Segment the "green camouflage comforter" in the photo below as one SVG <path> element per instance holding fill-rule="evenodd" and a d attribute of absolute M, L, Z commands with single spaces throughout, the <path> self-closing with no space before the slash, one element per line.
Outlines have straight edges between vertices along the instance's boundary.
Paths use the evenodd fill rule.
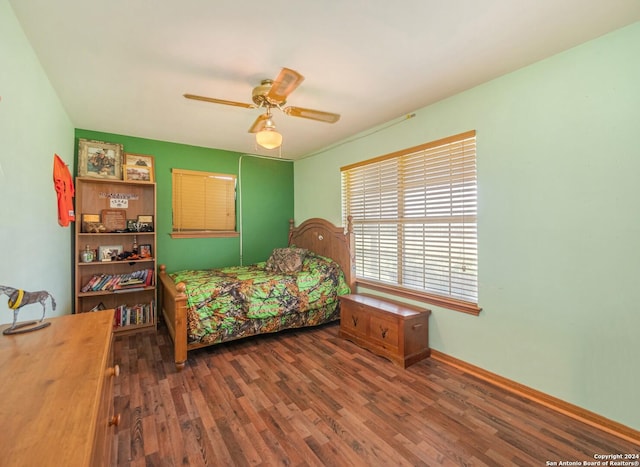
<path fill-rule="evenodd" d="M 339 265 L 328 258 L 308 253 L 303 262 L 300 272 L 289 274 L 276 274 L 265 271 L 265 262 L 244 266 L 236 266 L 207 270 L 187 270 L 169 274 L 175 282 L 184 282 L 186 286 L 188 311 L 188 342 L 220 342 L 263 332 L 273 332 L 286 328 L 320 324 L 330 319 L 337 319 L 338 296 L 351 292 Z"/>

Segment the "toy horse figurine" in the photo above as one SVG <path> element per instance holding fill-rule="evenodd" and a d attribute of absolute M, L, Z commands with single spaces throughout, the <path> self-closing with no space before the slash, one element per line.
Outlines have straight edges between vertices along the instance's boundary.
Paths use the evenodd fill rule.
<path fill-rule="evenodd" d="M 43 323 L 46 311 L 46 301 L 49 297 L 53 311 L 56 307 L 56 303 L 53 297 L 46 291 L 29 292 L 19 289 L 0 285 L 0 295 L 4 294 L 8 296 L 8 305 L 13 311 L 13 322 L 11 326 L 3 331 L 4 335 L 22 333 L 34 331 L 49 326 L 50 322 Z M 23 306 L 40 302 L 42 306 L 43 310 L 42 318 L 38 322 L 34 321 L 17 324 L 18 312 Z M 35 327 L 36 323 L 41 323 Z"/>

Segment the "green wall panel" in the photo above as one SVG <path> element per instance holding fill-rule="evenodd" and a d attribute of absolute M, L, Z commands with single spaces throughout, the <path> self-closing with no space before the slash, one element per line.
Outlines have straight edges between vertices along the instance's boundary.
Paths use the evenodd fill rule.
<path fill-rule="evenodd" d="M 288 220 L 293 217 L 293 164 L 288 161 L 269 159 L 227 151 L 82 129 L 75 129 L 76 147 L 79 137 L 123 144 L 125 152 L 154 155 L 155 161 L 155 175 L 157 186 L 157 216 L 156 221 L 158 258 L 159 264 L 166 264 L 169 272 L 187 268 L 207 268 L 250 263 L 266 260 L 273 248 L 287 244 Z M 172 185 L 171 168 L 176 168 L 234 174 L 239 180 L 238 228 L 242 228 L 242 237 L 228 238 L 174 239 L 170 237 L 172 221 Z"/>
<path fill-rule="evenodd" d="M 281 247 L 286 246 L 288 238 L 289 219 L 293 218 L 294 201 L 293 194 L 293 163 L 284 163 L 262 158 L 242 156 L 240 163 L 241 183 L 242 220 L 243 240 L 242 248 L 244 265 L 266 260 L 274 247 Z"/>

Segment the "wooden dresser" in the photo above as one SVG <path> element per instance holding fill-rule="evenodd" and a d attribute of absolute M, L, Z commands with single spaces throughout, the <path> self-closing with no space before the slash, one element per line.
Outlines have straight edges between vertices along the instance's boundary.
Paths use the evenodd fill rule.
<path fill-rule="evenodd" d="M 30 333 L 11 335 L 0 335 L 0 378 L 1 383 L 0 404 L 0 464 L 10 466 L 110 466 L 114 426 L 120 418 L 113 416 L 113 379 L 120 371 L 113 363 L 113 309 L 97 312 L 50 318 L 51 326 Z"/>
<path fill-rule="evenodd" d="M 345 338 L 383 357 L 404 368 L 429 356 L 430 352 L 428 340 L 428 321 L 430 310 L 379 297 L 361 294 L 339 296 L 341 309 L 340 336 Z"/>

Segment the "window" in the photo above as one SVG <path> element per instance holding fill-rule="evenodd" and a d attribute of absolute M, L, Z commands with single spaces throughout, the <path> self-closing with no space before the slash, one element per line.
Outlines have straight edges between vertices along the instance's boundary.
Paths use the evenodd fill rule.
<path fill-rule="evenodd" d="M 481 309 L 477 306 L 477 187 L 475 130 L 341 168 L 344 225 L 348 216 L 352 217 L 355 239 L 356 281 L 361 285 L 477 315 Z"/>
<path fill-rule="evenodd" d="M 235 204 L 236 200 L 236 175 L 195 171 L 180 169 L 172 169 L 173 195 L 173 228 L 172 237 L 188 238 L 193 237 L 220 237 L 239 236 L 235 230 L 236 222 Z"/>

